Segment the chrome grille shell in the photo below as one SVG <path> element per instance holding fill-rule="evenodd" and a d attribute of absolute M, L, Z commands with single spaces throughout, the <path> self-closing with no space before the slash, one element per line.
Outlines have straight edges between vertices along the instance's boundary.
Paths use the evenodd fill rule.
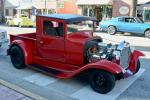
<path fill-rule="evenodd" d="M 124 68 L 122 69 L 127 69 L 129 65 L 130 60 L 131 50 L 130 46 L 125 46 L 120 52 L 120 65 Z"/>

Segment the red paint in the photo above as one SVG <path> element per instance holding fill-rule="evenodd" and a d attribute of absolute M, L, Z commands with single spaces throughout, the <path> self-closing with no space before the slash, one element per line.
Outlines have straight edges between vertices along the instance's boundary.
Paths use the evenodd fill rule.
<path fill-rule="evenodd" d="M 135 73 L 137 65 L 137 61 L 138 61 L 140 56 L 145 56 L 142 52 L 135 50 L 130 56 L 130 60 L 131 58 L 130 62 L 129 67 L 128 69 L 134 73 Z"/>
<path fill-rule="evenodd" d="M 61 72 L 56 75 L 56 77 L 63 78 L 69 78 L 74 76 L 82 72 L 83 71 L 91 69 L 99 69 L 104 70 L 113 74 L 118 74 L 122 72 L 123 70 L 121 66 L 113 62 L 112 62 L 105 60 L 101 60 L 97 62 L 86 64 L 84 64 L 84 48 L 85 42 L 94 38 L 93 33 L 88 31 L 86 33 L 85 31 L 71 34 L 72 35 L 67 35 L 67 24 L 62 20 L 47 18 L 41 17 L 37 17 L 37 24 L 36 33 L 32 33 L 17 35 L 10 35 L 10 42 L 11 44 L 10 49 L 13 45 L 17 45 L 23 50 L 25 57 L 25 63 L 28 65 L 32 64 L 36 64 L 44 66 L 48 68 L 54 69 Z M 64 23 L 64 33 L 65 33 L 64 37 L 52 36 L 47 36 L 43 34 L 43 24 L 42 24 L 44 20 L 51 20 Z M 136 67 L 139 56 L 143 56 L 143 54 L 136 50 L 131 54 L 131 61 L 130 59 L 129 69 L 133 72 L 135 72 Z"/>

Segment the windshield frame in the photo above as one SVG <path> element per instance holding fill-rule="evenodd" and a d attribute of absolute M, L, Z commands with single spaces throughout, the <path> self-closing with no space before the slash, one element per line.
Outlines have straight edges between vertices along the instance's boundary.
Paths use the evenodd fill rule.
<path fill-rule="evenodd" d="M 82 31 L 91 31 L 94 32 L 96 30 L 96 21 L 93 21 L 93 20 L 86 20 L 86 21 L 82 21 L 77 23 L 67 23 L 67 31 L 66 34 L 70 35 L 69 34 L 74 34 L 74 33 L 82 32 Z M 90 26 L 91 30 L 89 30 L 87 29 L 87 30 L 78 30 L 74 32 L 68 32 L 69 25 L 73 24 L 72 25 L 74 24 L 75 26 L 76 24 L 80 24 L 87 21 L 91 21 L 93 23 L 89 24 L 89 25 L 92 25 Z M 84 25 L 81 25 L 84 26 Z M 88 25 L 88 24 L 87 25 Z M 77 29 L 78 29 L 78 28 Z"/>

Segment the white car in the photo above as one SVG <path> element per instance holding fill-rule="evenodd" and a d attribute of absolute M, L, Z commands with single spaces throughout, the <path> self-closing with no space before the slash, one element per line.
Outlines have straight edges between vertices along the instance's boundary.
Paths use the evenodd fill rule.
<path fill-rule="evenodd" d="M 7 31 L 5 30 L 0 29 L 0 48 L 2 45 L 2 43 L 7 41 L 8 40 L 7 37 Z"/>

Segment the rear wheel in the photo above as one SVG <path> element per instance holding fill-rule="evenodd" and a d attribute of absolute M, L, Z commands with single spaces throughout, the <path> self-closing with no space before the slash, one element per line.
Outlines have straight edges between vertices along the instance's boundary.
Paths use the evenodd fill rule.
<path fill-rule="evenodd" d="M 107 31 L 109 31 L 107 32 L 111 35 L 115 35 L 117 32 L 116 27 L 114 26 L 109 26 Z"/>
<path fill-rule="evenodd" d="M 93 72 L 90 78 L 90 84 L 93 89 L 94 90 L 99 93 L 104 94 L 108 93 L 109 92 L 113 89 L 115 85 L 115 80 L 116 82 L 115 77 L 112 73 L 111 75 L 111 73 L 99 70 L 97 70 Z"/>
<path fill-rule="evenodd" d="M 150 29 L 148 29 L 144 32 L 145 36 L 145 37 L 150 38 Z"/>
<path fill-rule="evenodd" d="M 13 46 L 10 51 L 10 55 L 11 61 L 15 68 L 20 69 L 22 69 L 26 67 L 24 59 L 24 55 L 23 52 L 20 47 L 17 46 Z"/>

